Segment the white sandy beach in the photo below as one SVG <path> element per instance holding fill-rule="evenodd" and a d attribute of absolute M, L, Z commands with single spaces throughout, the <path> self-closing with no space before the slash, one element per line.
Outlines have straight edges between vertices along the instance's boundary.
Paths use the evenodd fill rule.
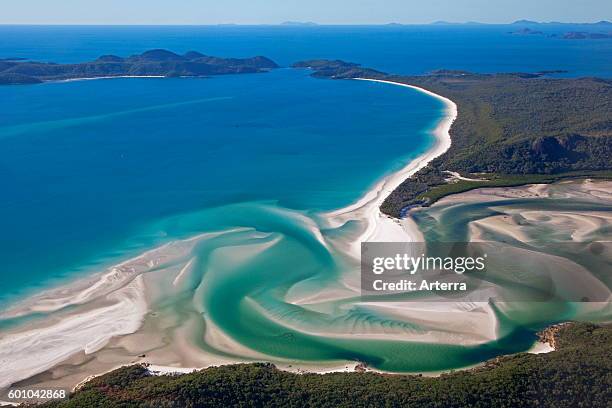
<path fill-rule="evenodd" d="M 353 242 L 348 250 L 356 259 L 360 259 L 360 242 L 413 242 L 422 241 L 422 237 L 415 224 L 410 220 L 397 220 L 385 215 L 380 211 L 380 207 L 383 202 L 402 182 L 427 165 L 430 161 L 444 153 L 451 145 L 450 129 L 457 116 L 457 105 L 449 99 L 422 88 L 397 82 L 372 79 L 364 79 L 358 78 L 357 80 L 374 82 L 410 88 L 440 100 L 444 103 L 446 111 L 444 117 L 432 132 L 435 139 L 434 144 L 427 152 L 409 163 L 399 171 L 379 181 L 372 189 L 353 205 L 326 214 L 332 226 L 338 226 L 351 219 L 360 219 L 367 220 L 367 227 L 361 236 Z"/>
<path fill-rule="evenodd" d="M 4 318 L 25 316 L 35 312 L 50 313 L 51 318 L 31 321 L 4 331 L 0 337 L 0 390 L 21 379 L 25 385 L 71 388 L 85 379 L 127 364 L 147 363 L 154 374 L 180 373 L 217 365 L 257 361 L 273 361 L 279 368 L 294 372 L 312 372 L 353 371 L 357 363 L 342 361 L 316 362 L 298 362 L 265 355 L 236 341 L 212 320 L 200 304 L 192 304 L 180 314 L 161 311 L 157 306 L 170 296 L 178 295 L 189 286 L 197 262 L 192 252 L 197 245 L 226 234 L 242 234 L 258 239 L 259 244 L 247 246 L 236 252 L 236 245 L 227 253 L 222 249 L 215 254 L 239 265 L 277 243 L 276 235 L 246 227 L 206 233 L 188 239 L 174 241 L 119 264 L 102 273 L 32 297 L 1 313 Z M 337 252 L 347 259 L 351 268 L 332 285 L 312 291 L 307 282 L 300 282 L 287 293 L 283 301 L 316 313 L 328 313 L 340 299 L 358 299 L 360 288 L 359 278 L 360 244 L 365 241 L 394 242 L 422 241 L 423 237 L 412 218 L 397 220 L 382 214 L 380 206 L 387 196 L 405 180 L 451 146 L 450 129 L 457 116 L 457 107 L 452 101 L 421 88 L 387 81 L 367 80 L 388 85 L 411 88 L 441 100 L 445 106 L 445 115 L 433 131 L 435 142 L 429 150 L 396 172 L 382 179 L 357 202 L 344 208 L 319 215 L 320 222 L 331 228 L 340 227 L 350 222 L 358 222 L 360 230 L 352 235 L 331 237 L 322 235 L 322 227 L 306 215 L 279 208 L 269 210 L 282 212 L 277 216 L 290 217 L 304 228 L 324 249 Z M 250 308 L 271 321 L 301 333 L 332 338 L 389 339 L 436 344 L 477 345 L 499 338 L 498 322 L 492 306 L 485 302 L 352 302 L 353 306 L 370 310 L 377 314 L 418 325 L 416 329 L 398 326 L 381 329 L 374 326 L 356 326 L 348 330 L 342 326 L 318 326 L 314 323 L 293 321 L 290 314 L 271 313 L 252 299 L 245 299 Z M 518 198 L 541 198 L 556 194 L 569 199 L 576 197 L 610 203 L 609 188 L 590 182 L 580 185 L 561 188 L 538 185 L 514 188 L 480 189 L 444 198 L 433 206 Z M 555 228 L 572 229 L 574 239 L 585 238 L 610 221 L 609 216 L 600 213 L 582 214 L 567 212 L 551 224 Z M 529 239 L 525 231 L 509 216 L 498 216 L 471 223 L 472 238 L 477 240 L 486 229 L 505 234 L 521 241 Z M 523 217 L 535 223 L 552 217 L 542 211 L 523 212 Z M 195 297 L 201 298 L 211 276 L 205 276 L 195 291 Z M 568 276 L 576 272 L 558 262 Z M 593 287 L 598 284 L 592 278 L 587 285 Z M 546 348 L 534 347 L 533 352 L 541 352 Z M 594 311 L 603 305 L 591 304 Z"/>
<path fill-rule="evenodd" d="M 355 362 L 300 363 L 264 355 L 237 342 L 225 333 L 197 306 L 193 306 L 197 313 L 187 313 L 180 319 L 170 314 L 152 313 L 152 305 L 161 301 L 169 294 L 179 294 L 189 282 L 195 261 L 191 252 L 195 246 L 213 237 L 234 233 L 251 234 L 267 240 L 264 244 L 244 250 L 245 259 L 233 258 L 231 262 L 248 262 L 251 251 L 260 252 L 277 242 L 273 234 L 262 233 L 249 228 L 238 228 L 231 230 L 212 232 L 162 246 L 118 265 L 106 272 L 33 297 L 2 313 L 1 317 L 19 317 L 34 312 L 56 312 L 54 318 L 43 321 L 36 320 L 5 332 L 0 337 L 0 363 L 4 368 L 0 374 L 0 389 L 20 380 L 31 378 L 27 383 L 61 387 L 72 387 L 87 377 L 105 372 L 126 364 L 141 362 L 151 364 L 150 370 L 157 373 L 184 372 L 216 365 L 254 361 L 274 361 L 280 368 L 296 372 L 353 371 Z M 319 215 L 323 222 L 332 229 L 356 220 L 362 229 L 349 239 L 324 237 L 314 220 L 300 213 L 291 214 L 323 247 L 340 252 L 355 265 L 360 261 L 360 242 L 406 242 L 423 241 L 423 236 L 410 218 L 398 220 L 385 215 L 380 211 L 381 204 L 402 182 L 448 149 L 451 144 L 450 129 L 457 116 L 457 105 L 450 100 L 425 89 L 390 81 L 359 79 L 388 85 L 411 88 L 444 102 L 445 115 L 433 131 L 434 143 L 429 150 L 396 172 L 382 179 L 357 202 L 347 207 Z M 415 322 L 428 330 L 387 329 L 385 333 L 375 332 L 367 328 L 355 328 L 355 332 L 343 333 L 341 327 L 322 330 L 303 323 L 294 325 L 286 316 L 260 312 L 270 320 L 304 333 L 338 338 L 391 339 L 439 344 L 475 345 L 496 339 L 499 335 L 493 308 L 485 303 L 377 302 L 357 305 L 403 321 Z M 358 267 L 353 272 L 345 275 L 334 285 L 315 292 L 297 288 L 290 290 L 284 301 L 314 311 L 325 310 L 333 301 L 359 296 Z M 519 193 L 504 190 L 490 194 L 491 201 L 503 195 L 521 194 L 546 195 L 546 188 L 534 187 Z M 446 200 L 462 201 L 479 194 L 480 199 L 488 192 L 467 192 L 465 197 L 450 196 Z M 509 228 L 494 219 L 480 224 L 482 228 Z M 591 217 L 589 226 L 576 233 L 585 235 L 598 225 L 597 220 Z M 223 356 L 200 348 L 200 340 L 212 349 L 227 353 Z M 194 339 L 202 326 L 206 327 L 203 339 Z M 262 308 L 249 300 L 254 311 Z M 206 284 L 205 278 L 197 290 L 202 290 Z M 606 191 L 593 190 L 601 196 Z"/>
<path fill-rule="evenodd" d="M 75 356 L 86 356 L 102 349 L 112 338 L 114 344 L 121 344 L 121 336 L 139 331 L 147 313 L 152 281 L 146 271 L 165 269 L 172 286 L 176 287 L 189 271 L 191 259 L 185 259 L 193 245 L 206 238 L 205 234 L 185 241 L 173 242 L 118 265 L 99 277 L 86 279 L 31 298 L 2 313 L 2 317 L 18 317 L 34 312 L 51 312 L 61 310 L 68 306 L 86 306 L 76 312 L 60 313 L 61 317 L 41 324 L 35 322 L 5 333 L 0 338 L 0 362 L 11 369 L 0 372 L 0 388 L 44 371 Z M 353 205 L 324 215 L 330 225 L 341 225 L 349 220 L 362 220 L 366 226 L 359 238 L 347 244 L 346 252 L 358 260 L 361 241 L 417 241 L 423 238 L 411 220 L 396 220 L 382 214 L 379 208 L 386 197 L 406 179 L 449 148 L 451 142 L 449 130 L 457 115 L 457 105 L 448 99 L 424 89 L 391 81 L 367 80 L 386 84 L 411 88 L 441 100 L 446 105 L 446 114 L 432 133 L 436 138 L 432 148 L 397 172 L 383 179 Z M 247 350 L 225 336 L 209 322 L 206 340 L 234 352 L 241 350 L 255 359 L 265 357 L 251 350 Z M 205 356 L 191 359 L 189 366 L 200 367 L 227 363 L 236 361 Z M 347 364 L 336 365 L 332 363 L 320 367 L 307 365 L 308 371 L 346 370 Z M 158 362 L 161 366 L 173 366 L 184 359 L 169 357 Z M 485 322 L 482 332 L 487 333 L 481 339 L 491 338 L 491 325 Z M 328 245 L 314 224 L 310 229 L 323 244 Z M 110 363 L 97 366 L 106 370 L 122 365 L 113 362 L 111 357 Z M 90 374 L 85 371 L 79 375 L 66 377 L 69 383 Z M 421 341 L 445 341 L 437 336 L 425 335 Z M 333 297 L 342 297 L 342 293 L 327 293 Z M 302 370 L 287 363 L 285 367 L 295 370 Z M 174 266 L 180 259 L 186 262 L 180 266 Z M 184 345 L 188 350 L 195 351 L 192 346 Z M 308 302 L 317 302 L 317 295 Z M 77 357 L 75 361 L 82 361 L 84 357 Z"/>
<path fill-rule="evenodd" d="M 84 81 L 99 80 L 108 79 L 131 78 L 166 78 L 166 76 L 160 75 L 117 75 L 115 76 L 107 76 L 91 77 L 73 78 L 69 79 L 51 80 L 44 82 L 53 82 L 62 83 L 69 82 Z"/>

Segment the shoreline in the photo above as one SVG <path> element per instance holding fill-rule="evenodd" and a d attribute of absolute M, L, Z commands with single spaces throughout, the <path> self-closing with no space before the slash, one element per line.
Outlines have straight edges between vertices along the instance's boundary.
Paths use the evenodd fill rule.
<path fill-rule="evenodd" d="M 280 370 L 296 373 L 312 373 L 351 372 L 361 370 L 395 375 L 416 374 L 420 372 L 386 372 L 354 361 L 310 361 L 288 360 L 264 354 L 234 341 L 210 320 L 206 319 L 206 343 L 235 355 L 230 357 L 204 352 L 184 337 L 191 332 L 185 323 L 181 327 L 181 335 L 159 353 L 143 350 L 156 346 L 158 338 L 165 335 L 151 326 L 152 304 L 151 291 L 170 291 L 178 289 L 189 276 L 193 260 L 188 249 L 212 236 L 229 233 L 231 230 L 209 232 L 154 248 L 118 265 L 104 273 L 105 278 L 84 290 L 60 292 L 64 299 L 94 299 L 79 310 L 90 317 L 72 330 L 55 332 L 52 341 L 60 346 L 70 342 L 70 348 L 63 350 L 61 358 L 57 356 L 57 349 L 50 349 L 53 353 L 26 353 L 20 346 L 32 340 L 45 347 L 50 327 L 38 327 L 27 332 L 21 331 L 21 342 L 13 341 L 12 353 L 3 353 L 13 370 L 11 374 L 19 373 L 23 384 L 70 388 L 126 365 L 145 364 L 154 375 L 177 374 L 219 366 L 244 363 L 271 362 Z M 358 221 L 363 227 L 348 239 L 331 242 L 343 256 L 358 257 L 360 240 L 403 241 L 419 239 L 420 234 L 415 223 L 410 219 L 399 220 L 383 214 L 379 207 L 388 194 L 408 177 L 447 149 L 451 144 L 449 130 L 457 114 L 455 103 L 449 100 L 445 104 L 445 116 L 441 118 L 432 132 L 436 140 L 428 150 L 412 160 L 399 171 L 386 175 L 352 205 L 327 213 L 320 213 L 323 222 L 340 226 L 349 221 Z M 420 307 L 413 303 L 407 310 L 404 303 L 372 305 L 407 319 L 427 319 L 450 333 L 461 336 L 469 342 L 461 343 L 461 337 L 452 339 L 438 330 L 431 335 L 406 335 L 403 340 L 439 344 L 476 344 L 497 339 L 497 323 L 488 307 L 479 311 L 453 314 L 453 305 L 447 305 L 438 310 Z M 346 293 L 333 289 L 302 299 L 284 299 L 290 303 L 300 305 L 326 301 L 326 295 L 333 299 L 343 298 Z M 52 320 L 50 324 L 65 329 L 78 316 L 67 312 Z M 451 370 L 467 370 L 480 366 L 483 362 L 460 368 L 421 372 L 425 376 L 438 376 Z M 526 352 L 537 353 L 552 351 L 537 342 Z M 123 332 L 106 330 L 116 323 L 114 319 L 123 319 Z M 15 363 L 10 356 L 24 354 L 28 367 Z M 358 289 L 340 277 L 338 282 L 354 293 Z M 313 224 L 311 233 L 326 244 L 318 229 Z M 160 277 L 149 280 L 147 271 L 157 271 Z M 61 306 L 48 300 L 42 304 L 52 309 Z M 408 85 L 375 80 L 416 89 L 425 93 L 429 91 Z M 102 293 L 106 290 L 110 291 L 110 296 L 95 297 L 92 292 Z M 336 332 L 317 332 L 324 336 L 338 337 Z M 0 392 L 9 376 L 0 376 Z M 185 261 L 174 269 L 171 263 L 178 259 Z M 366 334 L 363 338 L 378 338 L 375 334 Z M 133 282 L 120 284 L 121 278 Z M 126 289 L 130 289 L 133 296 L 128 296 Z M 1 344 L 7 338 L 0 338 Z"/>
<path fill-rule="evenodd" d="M 160 75 L 118 75 L 116 76 L 111 76 L 89 77 L 76 78 L 60 79 L 56 79 L 46 80 L 42 83 L 62 83 L 82 81 L 100 80 L 107 79 L 130 78 L 167 78 L 166 76 Z"/>
<path fill-rule="evenodd" d="M 331 220 L 333 225 L 337 226 L 356 215 L 367 220 L 368 227 L 349 249 L 350 254 L 356 259 L 360 259 L 360 244 L 365 241 L 382 242 L 404 241 L 413 242 L 423 238 L 412 220 L 406 219 L 399 220 L 385 215 L 380 211 L 380 207 L 384 201 L 399 185 L 434 159 L 447 151 L 451 145 L 450 129 L 457 117 L 458 111 L 457 106 L 452 100 L 423 88 L 398 82 L 384 80 L 361 78 L 356 78 L 353 80 L 366 81 L 410 88 L 442 101 L 445 106 L 445 115 L 438 123 L 431 133 L 434 137 L 434 144 L 425 152 L 411 161 L 398 171 L 391 174 L 379 181 L 360 199 L 353 204 L 341 209 L 326 213 Z"/>
<path fill-rule="evenodd" d="M 12 383 L 30 378 L 80 353 L 91 354 L 105 347 L 113 337 L 120 338 L 140 330 L 149 308 L 146 292 L 146 284 L 141 277 L 148 270 L 159 267 L 176 257 L 184 256 L 188 249 L 209 234 L 202 234 L 187 240 L 178 241 L 153 249 L 120 264 L 102 274 L 101 278 L 83 291 L 83 281 L 57 289 L 53 296 L 38 298 L 39 304 L 29 304 L 28 311 L 50 311 L 63 309 L 66 305 L 77 305 L 85 303 L 100 294 L 108 294 L 114 302 L 110 302 L 106 295 L 99 299 L 94 299 L 83 317 L 89 316 L 87 320 L 75 323 L 77 316 L 70 315 L 54 319 L 43 327 L 31 328 L 4 336 L 0 342 L 10 345 L 4 353 L 19 353 L 25 337 L 43 344 L 50 337 L 60 344 L 72 337 L 59 357 L 57 352 L 41 355 L 33 352 L 28 359 L 30 363 L 24 367 L 22 362 L 13 367 L 12 375 L 0 379 L 0 389 Z M 352 205 L 321 215 L 331 224 L 338 226 L 349 220 L 362 220 L 365 225 L 364 230 L 343 252 L 356 259 L 360 258 L 360 245 L 362 241 L 415 241 L 422 238 L 414 221 L 393 219 L 380 212 L 380 206 L 389 194 L 410 176 L 425 166 L 432 160 L 447 151 L 451 143 L 449 131 L 457 115 L 457 105 L 449 99 L 422 88 L 391 81 L 357 78 L 356 80 L 369 81 L 410 88 L 444 102 L 445 113 L 431 133 L 434 138 L 433 145 L 426 151 L 412 160 L 400 170 L 384 177 Z M 302 372 L 322 372 L 345 371 L 345 366 L 355 365 L 350 362 L 329 363 L 317 369 L 311 368 L 317 364 L 309 364 L 309 368 Z M 124 324 L 114 326 L 116 330 L 104 329 L 104 336 L 96 335 L 96 331 L 103 329 L 94 323 L 99 319 L 108 323 L 118 321 Z M 16 316 L 23 315 L 12 308 L 2 314 Z M 216 365 L 232 363 L 219 357 Z M 78 326 L 67 332 L 62 329 L 73 324 Z M 288 363 L 277 365 L 281 367 L 292 366 Z M 75 330 L 84 336 L 74 336 Z M 215 365 L 211 362 L 203 367 Z M 91 277 L 85 279 L 91 281 Z"/>

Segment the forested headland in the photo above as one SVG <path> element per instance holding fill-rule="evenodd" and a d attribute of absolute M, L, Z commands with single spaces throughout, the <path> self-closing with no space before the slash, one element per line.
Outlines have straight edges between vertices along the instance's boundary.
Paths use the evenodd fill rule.
<path fill-rule="evenodd" d="M 610 177 L 612 168 L 612 81 L 598 78 L 552 78 L 548 76 L 551 72 L 527 73 L 481 74 L 452 70 L 440 70 L 421 76 L 391 75 L 342 61 L 312 60 L 293 64 L 297 68 L 311 68 L 315 77 L 335 79 L 365 78 L 380 79 L 418 86 L 453 100 L 458 105 L 458 116 L 451 129 L 452 145 L 446 153 L 432 161 L 429 165 L 408 179 L 387 198 L 381 208 L 386 214 L 397 217 L 401 215 L 403 209 L 412 205 L 427 205 L 448 194 L 485 186 L 510 186 L 536 182 L 550 182 L 569 177 Z M 455 172 L 480 181 L 450 180 L 447 171 Z"/>

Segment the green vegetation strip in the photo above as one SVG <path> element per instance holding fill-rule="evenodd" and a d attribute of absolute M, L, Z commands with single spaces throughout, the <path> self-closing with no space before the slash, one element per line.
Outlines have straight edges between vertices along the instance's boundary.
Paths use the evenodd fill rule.
<path fill-rule="evenodd" d="M 480 181 L 475 181 L 459 180 L 452 183 L 444 184 L 433 187 L 425 193 L 417 197 L 417 200 L 421 200 L 425 201 L 430 205 L 448 195 L 460 193 L 480 188 L 503 187 L 511 187 L 529 184 L 547 183 L 551 183 L 563 180 L 581 178 L 608 179 L 612 179 L 612 172 L 608 171 L 601 171 L 599 172 L 570 172 L 553 175 L 529 174 L 531 175 L 496 175 L 487 180 Z"/>
<path fill-rule="evenodd" d="M 245 364 L 211 368 L 190 374 L 171 376 L 153 376 L 141 365 L 122 368 L 92 380 L 66 400 L 50 402 L 42 406 L 51 408 L 84 407 L 306 407 L 465 407 L 609 407 L 612 396 L 612 327 L 581 323 L 559 326 L 550 333 L 557 350 L 542 354 L 520 354 L 497 358 L 476 369 L 453 372 L 436 377 L 426 377 L 415 375 L 386 375 L 371 373 L 295 374 L 281 371 L 269 364 Z"/>

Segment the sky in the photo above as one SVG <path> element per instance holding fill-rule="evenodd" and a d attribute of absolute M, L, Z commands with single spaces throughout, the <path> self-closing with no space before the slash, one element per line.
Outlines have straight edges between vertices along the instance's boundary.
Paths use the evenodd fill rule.
<path fill-rule="evenodd" d="M 392 22 L 408 24 L 422 24 L 441 20 L 453 22 L 477 21 L 487 23 L 503 23 L 521 19 L 541 21 L 592 22 L 612 18 L 612 0 L 405 0 L 3 0 L 0 9 L 0 24 L 210 24 L 276 24 L 286 21 L 311 21 L 321 24 L 383 24 Z"/>

